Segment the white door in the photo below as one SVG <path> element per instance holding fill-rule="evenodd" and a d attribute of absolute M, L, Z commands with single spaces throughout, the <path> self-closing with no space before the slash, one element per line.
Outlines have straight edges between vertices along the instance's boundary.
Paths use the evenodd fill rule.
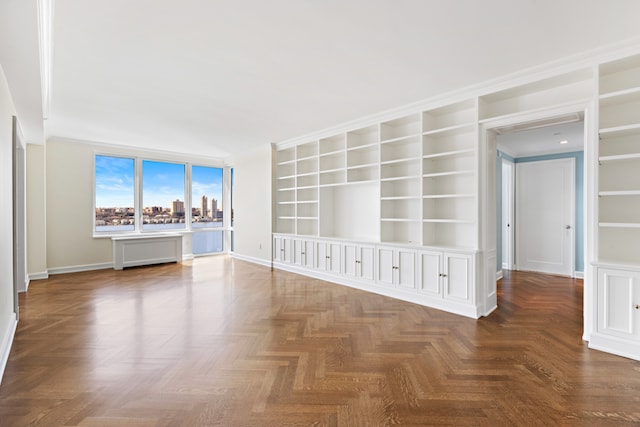
<path fill-rule="evenodd" d="M 534 271 L 546 273 L 573 276 L 574 264 L 574 214 L 575 196 L 574 179 L 575 159 L 569 158 L 516 164 L 516 262 L 518 270 Z"/>

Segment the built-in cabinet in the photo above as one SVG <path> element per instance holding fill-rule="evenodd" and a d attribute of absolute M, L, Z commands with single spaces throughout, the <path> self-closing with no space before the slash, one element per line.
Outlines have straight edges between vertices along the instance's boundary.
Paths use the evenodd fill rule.
<path fill-rule="evenodd" d="M 640 55 L 600 64 L 599 69 L 598 119 L 599 129 L 597 181 L 597 259 L 594 265 L 594 275 L 596 279 L 596 291 L 594 297 L 594 333 L 590 341 L 590 346 L 640 360 Z"/>
<path fill-rule="evenodd" d="M 273 234 L 274 267 L 351 286 L 358 288 L 471 317 L 478 318 L 481 314 L 477 309 L 475 290 L 476 251 L 440 251 L 433 248 L 419 250 L 408 245 L 394 245 L 307 237 L 301 238 L 288 235 Z"/>

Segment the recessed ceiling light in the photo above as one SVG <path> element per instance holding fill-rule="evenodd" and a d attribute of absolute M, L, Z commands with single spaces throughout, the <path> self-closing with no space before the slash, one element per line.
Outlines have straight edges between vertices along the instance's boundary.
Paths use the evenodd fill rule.
<path fill-rule="evenodd" d="M 561 144 L 567 144 L 568 142 L 568 140 L 563 140 L 558 142 Z"/>

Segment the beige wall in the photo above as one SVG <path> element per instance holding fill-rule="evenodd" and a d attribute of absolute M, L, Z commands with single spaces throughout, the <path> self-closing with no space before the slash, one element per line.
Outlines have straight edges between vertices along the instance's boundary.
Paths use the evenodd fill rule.
<path fill-rule="evenodd" d="M 13 204 L 12 185 L 12 160 L 13 118 L 16 114 L 7 82 L 2 68 L 0 65 L 0 206 L 3 206 L 0 210 L 0 247 L 0 360 L 2 360 L 3 352 L 8 351 L 8 347 L 4 347 L 3 344 L 9 344 L 8 340 L 15 324 L 15 320 L 13 304 L 14 299 L 13 276 L 13 221 L 12 208 Z"/>
<path fill-rule="evenodd" d="M 110 265 L 112 261 L 111 239 L 98 239 L 93 238 L 93 171 L 95 147 L 88 144 L 61 141 L 53 139 L 46 143 L 46 260 L 49 273 Z"/>
<path fill-rule="evenodd" d="M 28 273 L 31 278 L 42 278 L 47 276 L 46 238 L 46 172 L 45 146 L 41 145 L 27 144 L 27 230 L 27 246 L 28 250 L 27 261 L 27 265 Z"/>
<path fill-rule="evenodd" d="M 99 268 L 110 268 L 112 264 L 112 243 L 109 237 L 93 238 L 94 197 L 94 157 L 96 153 L 116 155 L 128 155 L 160 160 L 193 162 L 195 158 L 173 153 L 138 151 L 116 146 L 93 143 L 88 141 L 67 141 L 55 138 L 48 141 L 44 151 L 45 161 L 45 175 L 44 196 L 39 195 L 33 197 L 44 201 L 46 214 L 46 250 L 44 260 L 48 274 Z M 189 255 L 191 251 L 191 236 L 186 234 L 183 244 L 183 254 Z M 220 167 L 222 163 L 213 161 L 207 162 L 201 158 L 195 163 Z M 42 260 L 43 254 L 32 253 L 30 248 L 29 259 Z M 32 171 L 33 181 L 37 180 L 37 171 Z M 37 163 L 37 154 L 34 149 L 33 163 Z"/>
<path fill-rule="evenodd" d="M 271 162 L 272 154 L 270 144 L 265 144 L 255 149 L 237 156 L 230 161 L 234 169 L 234 228 L 235 244 L 234 251 L 238 255 L 268 262 L 271 262 L 272 196 L 272 166 Z"/>

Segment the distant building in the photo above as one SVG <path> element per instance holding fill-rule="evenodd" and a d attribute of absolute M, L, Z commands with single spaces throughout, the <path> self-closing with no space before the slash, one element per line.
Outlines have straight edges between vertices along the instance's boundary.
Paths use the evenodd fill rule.
<path fill-rule="evenodd" d="M 206 218 L 208 215 L 208 200 L 207 196 L 203 195 L 201 198 L 201 217 Z"/>
<path fill-rule="evenodd" d="M 172 207 L 171 212 L 173 216 L 184 216 L 185 210 L 184 205 L 184 201 L 181 201 L 177 199 L 176 200 L 172 202 Z"/>
<path fill-rule="evenodd" d="M 215 219 L 217 216 L 217 209 L 218 211 L 217 202 L 218 204 L 217 199 L 212 199 L 211 202 L 211 210 L 212 214 L 211 216 Z"/>

